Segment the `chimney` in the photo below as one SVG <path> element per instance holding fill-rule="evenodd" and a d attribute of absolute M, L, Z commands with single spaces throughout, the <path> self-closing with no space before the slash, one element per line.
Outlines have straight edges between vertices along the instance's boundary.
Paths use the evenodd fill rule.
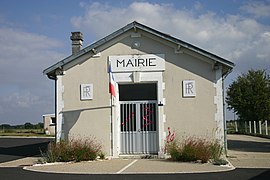
<path fill-rule="evenodd" d="M 72 41 L 72 55 L 76 54 L 77 53 L 82 49 L 83 35 L 81 32 L 71 32 L 72 36 L 71 34 L 70 38 Z"/>

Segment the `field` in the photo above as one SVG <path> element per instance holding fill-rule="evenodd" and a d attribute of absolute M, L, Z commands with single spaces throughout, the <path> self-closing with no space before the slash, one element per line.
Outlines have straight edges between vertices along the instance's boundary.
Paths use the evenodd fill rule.
<path fill-rule="evenodd" d="M 44 129 L 0 129 L 0 136 L 49 136 L 45 134 Z"/>

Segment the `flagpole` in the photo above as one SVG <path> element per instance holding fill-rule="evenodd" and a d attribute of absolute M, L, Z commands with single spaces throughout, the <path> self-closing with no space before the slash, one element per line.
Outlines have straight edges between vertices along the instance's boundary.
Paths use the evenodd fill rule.
<path fill-rule="evenodd" d="M 113 99 L 112 94 L 110 90 L 110 88 L 111 84 L 110 86 L 111 81 L 110 83 L 111 79 L 111 68 L 110 70 L 111 66 L 111 62 L 109 60 L 109 69 L 108 67 L 109 75 L 109 90 L 111 101 L 111 114 L 110 123 L 111 129 L 111 133 L 110 137 L 111 145 L 110 152 L 111 150 L 110 154 L 112 158 L 113 156 L 113 105 L 112 107 L 113 103 Z"/>
<path fill-rule="evenodd" d="M 111 154 L 112 156 L 116 156 L 118 153 L 119 144 L 116 142 L 120 141 L 118 139 L 118 133 L 117 135 L 118 130 L 117 126 L 118 124 L 118 112 L 119 106 L 118 100 L 119 96 L 118 93 L 118 85 L 115 80 L 114 78 L 114 74 L 112 72 L 111 66 L 111 62 L 109 61 L 109 81 L 109 88 L 111 96 Z M 117 102 L 118 104 L 116 104 Z"/>
<path fill-rule="evenodd" d="M 113 111 L 113 105 L 112 107 L 113 101 L 112 103 L 113 99 L 112 94 L 111 95 L 111 116 L 110 120 L 111 132 L 111 137 L 110 135 L 111 143 L 111 150 L 110 148 L 111 153 L 110 153 L 113 158 L 113 114 L 114 116 Z"/>

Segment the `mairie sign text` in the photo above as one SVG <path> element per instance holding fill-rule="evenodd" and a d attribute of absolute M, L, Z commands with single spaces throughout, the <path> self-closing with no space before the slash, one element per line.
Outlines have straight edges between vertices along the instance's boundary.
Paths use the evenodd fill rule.
<path fill-rule="evenodd" d="M 109 60 L 111 65 L 111 68 L 112 72 L 121 72 L 140 71 L 164 71 L 165 69 L 165 65 L 164 54 L 148 54 L 144 55 L 129 55 L 113 56 L 109 56 Z"/>

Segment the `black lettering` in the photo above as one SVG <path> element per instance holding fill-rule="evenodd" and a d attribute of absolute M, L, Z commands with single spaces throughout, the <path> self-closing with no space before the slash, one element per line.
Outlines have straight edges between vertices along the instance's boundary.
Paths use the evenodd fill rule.
<path fill-rule="evenodd" d="M 121 63 L 123 67 L 125 67 L 125 63 L 124 59 L 121 61 L 117 60 L 116 64 L 117 62 L 116 66 L 117 64 L 117 66 L 118 68 Z"/>
<path fill-rule="evenodd" d="M 138 68 L 141 64 L 141 66 L 145 66 L 144 62 L 145 64 L 145 60 L 143 59 L 137 59 L 138 63 Z"/>
<path fill-rule="evenodd" d="M 129 59 L 126 65 L 127 68 L 130 64 L 133 68 L 134 66 L 131 59 Z"/>
<path fill-rule="evenodd" d="M 149 66 L 156 66 L 156 63 L 153 62 L 156 61 L 156 58 L 149 58 Z"/>
<path fill-rule="evenodd" d="M 138 60 L 134 59 L 134 67 L 137 67 L 138 66 L 137 61 Z"/>
<path fill-rule="evenodd" d="M 148 60 L 149 59 L 145 58 L 145 66 L 148 66 Z"/>

